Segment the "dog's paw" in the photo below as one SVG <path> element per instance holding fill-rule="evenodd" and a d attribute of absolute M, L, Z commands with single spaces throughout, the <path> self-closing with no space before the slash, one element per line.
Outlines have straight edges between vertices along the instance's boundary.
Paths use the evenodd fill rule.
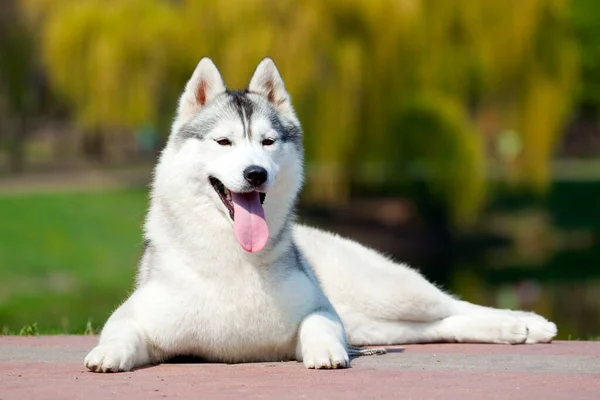
<path fill-rule="evenodd" d="M 527 344 L 542 343 L 547 343 L 551 342 L 553 338 L 557 335 L 557 327 L 555 323 L 543 319 L 541 320 L 526 321 L 528 329 L 528 336 L 526 342 Z"/>
<path fill-rule="evenodd" d="M 521 344 L 526 342 L 528 335 L 528 329 L 527 324 L 517 319 L 513 319 L 501 323 L 500 328 L 500 342 L 510 344 Z"/>
<path fill-rule="evenodd" d="M 505 317 L 497 321 L 497 334 L 495 338 L 492 342 L 502 344 L 521 344 L 526 342 L 528 335 L 528 328 L 526 323 L 517 319 L 518 318 Z"/>
<path fill-rule="evenodd" d="M 553 338 L 557 335 L 557 327 L 555 323 L 549 321 L 539 322 L 527 323 L 528 328 L 529 332 L 526 342 L 527 344 L 542 343 L 547 343 L 551 342 Z"/>
<path fill-rule="evenodd" d="M 127 346 L 119 344 L 106 344 L 95 347 L 86 357 L 84 361 L 85 366 L 90 370 L 96 372 L 113 372 L 128 371 L 133 368 L 135 359 L 135 353 Z"/>
<path fill-rule="evenodd" d="M 349 357 L 345 348 L 340 342 L 332 340 L 325 340 L 321 341 L 316 341 L 307 346 L 303 350 L 303 361 L 306 368 L 313 369 L 328 369 L 345 368 L 350 365 Z"/>
<path fill-rule="evenodd" d="M 525 343 L 529 344 L 538 343 L 550 343 L 557 333 L 557 328 L 554 323 L 535 313 L 524 311 L 513 311 L 512 314 L 520 321 L 526 324 L 528 329 L 528 335 Z"/>

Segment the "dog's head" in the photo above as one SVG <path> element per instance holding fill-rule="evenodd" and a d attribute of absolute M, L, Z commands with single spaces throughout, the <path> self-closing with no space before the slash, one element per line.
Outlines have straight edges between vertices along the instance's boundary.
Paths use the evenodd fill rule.
<path fill-rule="evenodd" d="M 173 180 L 178 190 L 184 190 L 195 196 L 207 196 L 207 203 L 218 210 L 218 218 L 227 218 L 240 245 L 247 251 L 252 252 L 260 251 L 268 241 L 270 228 L 280 229 L 296 198 L 302 182 L 302 137 L 301 129 L 282 79 L 273 61 L 267 57 L 259 64 L 245 91 L 228 91 L 219 72 L 210 59 L 202 58 L 182 94 L 166 152 L 170 166 L 165 171 L 161 171 L 162 179 Z"/>

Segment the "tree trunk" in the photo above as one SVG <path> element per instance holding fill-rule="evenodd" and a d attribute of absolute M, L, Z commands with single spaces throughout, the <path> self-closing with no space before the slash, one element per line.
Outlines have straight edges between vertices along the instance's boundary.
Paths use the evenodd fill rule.
<path fill-rule="evenodd" d="M 4 128 L 8 134 L 8 148 L 9 172 L 14 174 L 23 173 L 25 166 L 25 151 L 26 135 L 25 124 L 22 116 L 18 116 L 15 121 L 10 121 L 6 117 Z"/>
<path fill-rule="evenodd" d="M 103 163 L 105 159 L 105 154 L 106 150 L 105 141 L 104 135 L 100 129 L 97 128 L 90 131 L 86 132 L 83 140 L 83 150 L 84 156 L 90 158 L 99 163 Z"/>

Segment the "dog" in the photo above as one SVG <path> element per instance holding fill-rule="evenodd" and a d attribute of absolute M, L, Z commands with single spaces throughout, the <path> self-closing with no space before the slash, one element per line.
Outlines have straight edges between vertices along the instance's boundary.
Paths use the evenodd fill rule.
<path fill-rule="evenodd" d="M 302 130 L 279 71 L 270 57 L 260 61 L 245 91 L 228 91 L 219 72 L 210 58 L 201 59 L 180 98 L 170 136 L 155 168 L 149 209 L 144 225 L 145 247 L 138 269 L 135 292 L 109 317 L 101 333 L 98 345 L 85 357 L 85 367 L 96 372 L 126 371 L 179 356 L 194 356 L 213 362 L 231 363 L 300 360 L 307 368 L 324 369 L 350 367 L 349 350 L 355 346 L 438 342 L 517 343 L 550 342 L 557 332 L 556 325 L 535 313 L 488 308 L 462 301 L 440 290 L 412 268 L 395 262 L 353 241 L 316 229 L 296 224 L 294 210 L 303 181 L 303 159 Z"/>

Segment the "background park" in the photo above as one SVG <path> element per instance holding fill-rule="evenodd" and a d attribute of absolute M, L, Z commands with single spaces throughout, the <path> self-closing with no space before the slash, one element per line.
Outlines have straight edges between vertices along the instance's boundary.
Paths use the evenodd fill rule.
<path fill-rule="evenodd" d="M 142 245 L 141 226 L 148 200 L 148 183 L 155 159 L 166 139 L 178 96 L 200 57 L 211 56 L 231 88 L 245 87 L 257 62 L 268 54 L 275 60 L 283 76 L 305 130 L 307 182 L 299 208 L 300 220 L 355 238 L 417 268 L 435 282 L 468 300 L 492 306 L 535 310 L 557 323 L 561 339 L 599 339 L 600 335 L 600 2 L 593 0 L 461 0 L 301 1 L 242 0 L 217 2 L 186 0 L 5 0 L 0 3 L 0 329 L 3 334 L 67 333 L 96 333 L 115 306 L 129 294 Z"/>

